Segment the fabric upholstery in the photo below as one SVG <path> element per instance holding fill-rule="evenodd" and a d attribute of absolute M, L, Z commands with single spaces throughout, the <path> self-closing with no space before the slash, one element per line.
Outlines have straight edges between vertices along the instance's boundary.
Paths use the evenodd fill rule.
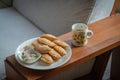
<path fill-rule="evenodd" d="M 112 10 L 115 0 L 95 0 L 96 2 L 93 8 L 92 12 L 88 21 L 88 25 L 90 23 L 92 23 L 99 20 L 103 19 L 109 16 L 110 16 Z"/>
<path fill-rule="evenodd" d="M 82 22 L 86 23 L 88 19 L 89 15 L 91 12 L 94 2 L 94 0 L 15 0 L 14 5 L 15 8 L 21 13 L 29 19 L 34 23 L 41 29 L 47 33 L 52 33 L 50 34 L 58 35 L 71 31 L 71 26 L 73 23 Z M 21 5 L 22 3 L 22 7 Z"/>
<path fill-rule="evenodd" d="M 0 78 L 4 75 L 1 75 L 2 74 L 4 73 L 3 69 L 4 65 L 4 61 L 6 57 L 11 55 L 14 54 L 15 51 L 18 45 L 19 45 L 24 41 L 32 38 L 37 37 L 41 34 L 44 32 L 42 32 L 38 29 L 30 22 L 18 13 L 15 9 L 11 8 L 7 8 L 3 9 L 0 9 L 0 74 Z"/>

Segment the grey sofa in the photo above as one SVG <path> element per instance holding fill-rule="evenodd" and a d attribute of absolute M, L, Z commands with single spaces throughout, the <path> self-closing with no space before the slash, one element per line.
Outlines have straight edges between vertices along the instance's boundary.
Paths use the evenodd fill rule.
<path fill-rule="evenodd" d="M 1 53 L 0 60 L 0 79 L 1 79 L 6 76 L 5 75 L 4 65 L 4 61 L 6 57 L 11 55 L 14 54 L 15 51 L 18 45 L 19 45 L 24 41 L 32 38 L 37 37 L 44 33 L 49 33 L 58 36 L 68 32 L 71 31 L 71 25 L 78 22 L 82 22 L 87 24 L 98 20 L 106 17 L 110 15 L 111 10 L 114 3 L 114 0 L 108 0 L 110 1 L 104 0 L 59 0 L 14 0 L 13 5 L 12 7 L 0 9 L 0 55 Z M 93 65 L 95 59 L 92 59 L 87 62 L 80 65 L 73 67 L 75 68 L 68 69 L 68 71 L 66 71 L 49 79 L 50 80 L 54 80 L 58 79 L 63 80 L 68 80 L 85 75 L 85 74 L 89 73 Z M 103 6 L 105 7 L 100 7 Z"/>

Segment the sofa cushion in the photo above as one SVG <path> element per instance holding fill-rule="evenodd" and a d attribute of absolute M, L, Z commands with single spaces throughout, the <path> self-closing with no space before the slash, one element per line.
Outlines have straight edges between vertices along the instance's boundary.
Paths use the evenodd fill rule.
<path fill-rule="evenodd" d="M 115 0 L 96 0 L 95 4 L 89 19 L 88 21 L 88 25 L 90 23 L 92 23 L 105 18 L 109 16 L 110 16 L 111 12 L 112 11 Z M 102 6 L 102 7 L 101 8 L 101 6 Z"/>
<path fill-rule="evenodd" d="M 38 36 L 44 32 L 41 31 L 37 28 L 25 18 L 18 13 L 15 9 L 11 8 L 7 8 L 5 9 L 0 9 L 0 55 L 1 53 L 0 58 L 0 78 L 3 76 L 1 75 L 4 69 L 2 68 L 4 67 L 3 63 L 6 57 L 12 54 L 14 54 L 15 51 L 18 45 L 22 43 L 22 42 L 31 38 L 37 37 Z"/>
<path fill-rule="evenodd" d="M 36 24 L 39 28 L 48 33 L 55 34 L 53 35 L 58 35 L 71 31 L 71 26 L 73 23 L 82 22 L 86 23 L 88 19 L 89 15 L 91 12 L 94 2 L 94 0 L 14 0 L 14 7 L 26 17 Z"/>

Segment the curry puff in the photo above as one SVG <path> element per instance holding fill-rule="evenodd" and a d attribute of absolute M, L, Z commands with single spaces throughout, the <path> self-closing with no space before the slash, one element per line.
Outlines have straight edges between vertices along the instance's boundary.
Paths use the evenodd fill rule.
<path fill-rule="evenodd" d="M 62 56 L 66 55 L 67 54 L 66 50 L 59 46 L 55 46 L 54 49 Z"/>
<path fill-rule="evenodd" d="M 55 40 L 57 40 L 57 37 L 53 35 L 49 34 L 43 34 L 43 35 L 39 37 L 44 38 L 45 38 L 52 41 Z"/>
<path fill-rule="evenodd" d="M 41 56 L 40 61 L 41 61 L 49 65 L 50 65 L 59 60 L 64 56 L 67 55 L 66 49 L 70 46 L 68 44 L 60 40 L 55 36 L 50 34 L 45 34 L 41 35 L 41 36 L 37 38 L 38 39 L 32 42 L 32 46 L 34 49 L 35 50 L 41 54 Z M 26 46 L 25 49 L 29 48 L 29 46 Z"/>
<path fill-rule="evenodd" d="M 42 54 L 41 58 L 39 59 L 42 61 L 48 64 L 53 64 L 54 62 L 54 61 L 50 55 L 48 54 Z"/>
<path fill-rule="evenodd" d="M 47 53 L 52 49 L 50 47 L 46 45 L 42 45 L 40 44 L 36 41 L 35 40 L 32 44 L 32 45 L 36 51 L 40 52 L 41 53 Z"/>
<path fill-rule="evenodd" d="M 58 40 L 54 40 L 53 42 L 58 45 L 64 48 L 67 48 L 69 45 L 66 43 L 62 41 Z"/>
<path fill-rule="evenodd" d="M 56 44 L 49 40 L 45 38 L 40 38 L 39 36 L 38 41 L 38 42 L 49 46 L 52 47 L 54 47 Z"/>
<path fill-rule="evenodd" d="M 61 55 L 53 49 L 51 49 L 48 54 L 55 60 L 59 60 L 61 57 Z"/>

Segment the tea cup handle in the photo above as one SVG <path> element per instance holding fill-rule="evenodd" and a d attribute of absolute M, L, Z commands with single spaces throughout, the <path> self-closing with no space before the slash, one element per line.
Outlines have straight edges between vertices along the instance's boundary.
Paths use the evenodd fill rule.
<path fill-rule="evenodd" d="M 90 30 L 88 30 L 87 33 L 87 38 L 91 38 L 91 37 L 93 34 L 94 33 Z"/>

